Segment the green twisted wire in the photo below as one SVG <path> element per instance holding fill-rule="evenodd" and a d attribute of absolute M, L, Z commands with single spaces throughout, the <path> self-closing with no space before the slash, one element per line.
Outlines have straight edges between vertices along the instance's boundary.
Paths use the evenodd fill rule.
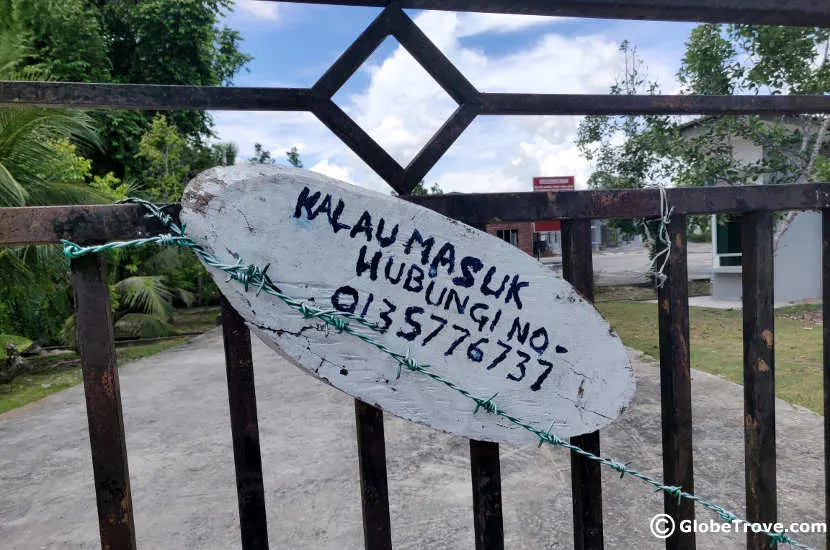
<path fill-rule="evenodd" d="M 118 241 L 92 246 L 81 246 L 66 240 L 62 240 L 64 254 L 69 260 L 100 252 L 150 244 L 192 249 L 206 265 L 225 272 L 228 277 L 227 281 L 234 280 L 242 284 L 246 292 L 251 288 L 256 288 L 256 295 L 264 292 L 275 297 L 307 319 L 318 319 L 338 332 L 345 332 L 372 346 L 393 358 L 397 365 L 397 377 L 400 378 L 403 369 L 422 374 L 469 399 L 475 404 L 473 415 L 480 410 L 504 418 L 511 423 L 532 433 L 538 438 L 540 447 L 545 443 L 572 451 L 590 460 L 606 466 L 619 473 L 621 478 L 627 475 L 640 480 L 656 490 L 676 497 L 678 502 L 684 499 L 697 503 L 727 522 L 736 522 L 747 526 L 752 523 L 721 507 L 676 486 L 667 485 L 630 467 L 628 463 L 623 463 L 589 452 L 558 437 L 552 431 L 553 423 L 544 431 L 498 407 L 495 402 L 496 394 L 486 398 L 476 396 L 448 379 L 430 370 L 430 365 L 417 362 L 408 350 L 403 354 L 392 349 L 352 326 L 352 322 L 374 332 L 384 333 L 378 324 L 366 320 L 357 315 L 332 309 L 322 309 L 282 293 L 267 275 L 268 265 L 262 268 L 252 265 L 245 265 L 240 257 L 232 264 L 220 261 L 211 253 L 185 235 L 185 226 L 178 226 L 170 215 L 157 206 L 145 200 L 132 198 L 120 202 L 143 205 L 148 211 L 147 217 L 158 219 L 170 233 L 161 235 L 127 241 Z M 773 546 L 786 543 L 792 548 L 812 548 L 794 540 L 785 533 L 776 533 L 769 530 L 761 530 L 758 534 L 765 534 L 771 541 Z"/>

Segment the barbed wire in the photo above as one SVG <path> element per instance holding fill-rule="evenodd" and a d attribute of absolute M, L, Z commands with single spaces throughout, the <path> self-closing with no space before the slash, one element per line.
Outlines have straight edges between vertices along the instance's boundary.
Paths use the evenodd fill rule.
<path fill-rule="evenodd" d="M 333 309 L 320 308 L 284 294 L 271 280 L 267 273 L 270 264 L 260 268 L 251 264 L 246 265 L 240 257 L 233 263 L 222 262 L 207 250 L 185 235 L 185 226 L 178 226 L 171 216 L 155 205 L 142 199 L 128 199 L 120 202 L 143 205 L 148 211 L 147 217 L 157 218 L 170 233 L 146 238 L 87 246 L 81 246 L 66 240 L 62 241 L 64 254 L 70 260 L 91 254 L 137 246 L 152 244 L 190 249 L 208 266 L 226 273 L 229 281 L 234 280 L 242 284 L 245 292 L 255 288 L 257 296 L 263 292 L 275 297 L 307 319 L 317 319 L 338 332 L 350 334 L 389 356 L 395 361 L 398 379 L 404 369 L 421 374 L 471 400 L 474 404 L 473 415 L 480 411 L 497 416 L 535 435 L 541 445 L 545 443 L 571 451 L 618 472 L 621 478 L 627 475 L 642 481 L 656 490 L 677 498 L 678 502 L 685 500 L 695 502 L 727 522 L 736 523 L 750 527 L 756 524 L 742 518 L 722 507 L 677 486 L 668 485 L 630 467 L 629 463 L 624 463 L 592 453 L 558 437 L 552 431 L 553 423 L 545 431 L 528 423 L 496 405 L 497 393 L 487 398 L 477 396 L 445 377 L 431 370 L 431 365 L 419 362 L 412 356 L 410 348 L 404 354 L 392 349 L 352 325 L 353 323 L 374 333 L 383 333 L 385 329 L 357 315 Z M 786 543 L 792 548 L 811 550 L 811 547 L 794 540 L 785 533 L 754 529 L 750 532 L 767 535 L 773 546 Z M 672 211 L 665 197 L 665 190 L 661 186 L 661 222 L 659 236 L 669 250 L 670 244 L 667 227 Z M 668 251 L 659 270 L 660 275 L 668 261 Z"/>

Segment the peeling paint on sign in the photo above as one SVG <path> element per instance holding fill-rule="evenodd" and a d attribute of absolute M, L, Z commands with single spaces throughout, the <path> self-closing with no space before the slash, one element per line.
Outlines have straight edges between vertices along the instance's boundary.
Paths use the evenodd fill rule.
<path fill-rule="evenodd" d="M 624 347 L 601 315 L 566 282 L 529 256 L 505 242 L 419 206 L 304 170 L 277 166 L 237 166 L 211 169 L 196 177 L 185 190 L 181 217 L 191 238 L 222 260 L 269 267 L 268 275 L 283 293 L 321 307 L 359 315 L 386 329 L 372 336 L 390 348 L 430 365 L 430 369 L 484 400 L 495 394 L 498 407 L 532 425 L 565 437 L 591 432 L 613 421 L 627 405 L 634 394 L 634 379 Z M 326 329 L 319 320 L 306 319 L 272 296 L 248 291 L 216 270 L 210 270 L 222 292 L 264 342 L 324 382 L 392 414 L 470 438 L 507 443 L 531 443 L 536 437 L 501 418 L 482 412 L 474 415 L 471 400 L 417 372 L 404 371 L 397 379 L 397 364 L 390 357 L 350 335 Z"/>

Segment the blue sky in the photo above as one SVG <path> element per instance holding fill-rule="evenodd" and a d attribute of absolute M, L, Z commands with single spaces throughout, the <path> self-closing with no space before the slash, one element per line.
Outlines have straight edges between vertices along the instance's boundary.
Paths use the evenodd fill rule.
<path fill-rule="evenodd" d="M 620 71 L 619 43 L 625 39 L 635 43 L 648 66 L 649 77 L 658 80 L 667 93 L 679 90 L 675 76 L 692 24 L 410 11 L 409 15 L 476 87 L 483 91 L 569 93 L 605 93 Z M 530 189 L 533 176 L 575 175 L 578 187 L 583 186 L 591 170 L 574 145 L 579 117 L 479 117 L 426 177 L 427 184 L 437 181 L 445 191 L 478 192 Z M 237 86 L 309 87 L 377 15 L 380 9 L 237 0 L 236 9 L 225 22 L 243 34 L 243 50 L 254 56 L 248 72 L 236 77 Z M 456 106 L 394 39 L 387 39 L 335 97 L 335 101 L 401 163 L 408 162 Z M 378 190 L 388 189 L 382 181 L 309 113 L 214 112 L 219 139 L 236 142 L 243 158 L 251 154 L 254 142 L 260 142 L 278 159 L 291 146 L 298 147 L 306 167 L 337 178 Z"/>

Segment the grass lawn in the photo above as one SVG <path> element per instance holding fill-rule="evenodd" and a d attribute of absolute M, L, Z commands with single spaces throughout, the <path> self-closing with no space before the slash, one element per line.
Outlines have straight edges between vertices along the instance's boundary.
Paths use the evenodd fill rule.
<path fill-rule="evenodd" d="M 775 330 L 775 347 L 776 397 L 804 406 L 823 415 L 822 391 L 822 330 L 821 305 L 804 305 L 776 309 Z M 690 348 L 692 368 L 718 375 L 737 383 L 743 383 L 743 349 L 741 312 L 736 310 L 723 310 L 692 307 L 690 311 Z M 624 343 L 655 358 L 659 357 L 658 336 L 657 304 L 619 301 L 598 303 L 597 307 L 616 330 Z"/>
<path fill-rule="evenodd" d="M 205 332 L 215 327 L 217 315 L 219 314 L 220 308 L 216 306 L 209 306 L 184 309 L 178 309 L 173 312 L 173 324 L 180 333 Z"/>
<path fill-rule="evenodd" d="M 24 337 L 15 335 L 0 334 L 0 358 L 6 358 L 5 348 L 10 343 L 14 343 L 18 350 L 23 350 L 32 344 L 32 341 Z"/>
<path fill-rule="evenodd" d="M 40 399 L 58 391 L 74 386 L 82 381 L 78 355 L 74 351 L 37 357 L 29 360 L 32 371 L 15 379 L 11 386 L 11 392 L 8 386 L 0 386 L 0 414 Z M 173 316 L 177 330 L 184 333 L 203 332 L 216 326 L 215 320 L 219 310 L 218 306 L 175 311 Z M 119 367 L 144 357 L 150 356 L 185 342 L 189 337 L 184 337 L 147 343 L 119 346 L 117 350 L 117 359 Z"/>
<path fill-rule="evenodd" d="M 638 300 L 644 301 L 657 299 L 657 295 L 656 288 L 652 285 L 625 285 L 603 286 L 594 286 L 595 302 Z M 689 281 L 688 292 L 690 297 L 695 296 L 707 296 L 711 294 L 711 285 L 709 280 L 694 280 Z"/>

